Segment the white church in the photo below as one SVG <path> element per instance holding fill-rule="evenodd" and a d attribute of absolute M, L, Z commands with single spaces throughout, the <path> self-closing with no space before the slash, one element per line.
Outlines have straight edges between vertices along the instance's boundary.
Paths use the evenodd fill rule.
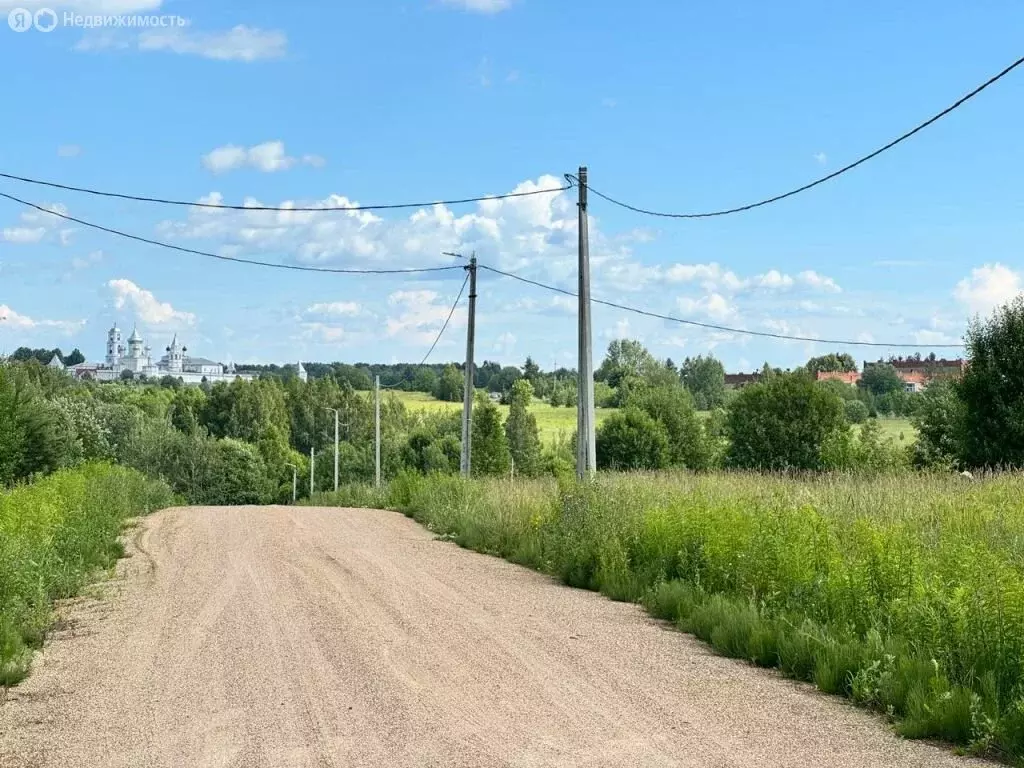
<path fill-rule="evenodd" d="M 136 327 L 127 341 L 127 347 L 123 344 L 122 333 L 116 324 L 108 331 L 105 360 L 103 364 L 88 362 L 73 366 L 69 370 L 75 378 L 103 381 L 113 381 L 121 379 L 125 371 L 131 372 L 134 377 L 144 376 L 154 380 L 170 375 L 186 384 L 197 385 L 203 383 L 229 382 L 236 379 L 251 380 L 252 375 L 236 374 L 233 363 L 227 366 L 209 359 L 187 356 L 188 349 L 178 341 L 175 334 L 163 357 L 154 364 L 151 347 L 146 346 Z"/>

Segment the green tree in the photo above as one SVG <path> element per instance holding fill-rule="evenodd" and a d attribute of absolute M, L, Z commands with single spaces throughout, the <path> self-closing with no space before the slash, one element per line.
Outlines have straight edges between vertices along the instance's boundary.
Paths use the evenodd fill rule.
<path fill-rule="evenodd" d="M 1019 297 L 999 308 L 986 320 L 976 319 L 969 326 L 966 337 L 969 363 L 957 390 L 964 405 L 963 459 L 971 467 L 1024 467 L 1024 297 Z"/>
<path fill-rule="evenodd" d="M 532 358 L 528 356 L 523 367 L 523 377 L 530 381 L 530 382 L 536 389 L 537 382 L 541 375 L 540 367 Z"/>
<path fill-rule="evenodd" d="M 477 395 L 472 420 L 472 449 L 471 454 L 472 472 L 473 476 L 508 476 L 511 466 L 511 456 L 508 443 L 498 407 L 485 395 Z"/>
<path fill-rule="evenodd" d="M 438 382 L 434 395 L 439 400 L 451 402 L 457 402 L 462 401 L 464 390 L 464 376 L 453 364 L 449 364 L 444 369 Z"/>
<path fill-rule="evenodd" d="M 914 462 L 917 466 L 951 468 L 956 466 L 964 452 L 964 442 L 966 422 L 966 409 L 954 383 L 950 381 L 936 381 L 931 384 L 920 397 L 918 409 L 911 421 L 918 431 L 918 438 L 914 445 Z"/>
<path fill-rule="evenodd" d="M 439 377 L 432 368 L 424 367 L 417 371 L 411 386 L 413 391 L 423 392 L 433 394 L 437 388 Z"/>
<path fill-rule="evenodd" d="M 669 465 L 671 453 L 669 438 L 663 425 L 646 413 L 636 408 L 627 408 L 622 411 L 611 415 L 597 428 L 596 436 L 597 468 L 622 471 L 629 470 L 651 470 L 664 468 Z"/>
<path fill-rule="evenodd" d="M 66 366 L 74 366 L 85 362 L 85 357 L 81 351 L 77 348 L 74 348 L 70 354 L 63 358 L 63 361 Z"/>
<path fill-rule="evenodd" d="M 528 379 L 517 380 L 512 386 L 510 401 L 510 411 L 505 426 L 505 432 L 511 456 L 514 461 L 515 473 L 528 477 L 532 477 L 540 474 L 542 457 L 540 439 L 535 415 L 527 411 L 534 391 Z"/>
<path fill-rule="evenodd" d="M 819 372 L 854 372 L 858 369 L 855 360 L 847 353 L 830 353 L 826 355 L 813 357 L 804 366 L 807 371 L 813 375 Z"/>
<path fill-rule="evenodd" d="M 725 370 L 723 364 L 711 355 L 692 358 L 686 357 L 680 369 L 680 378 L 684 386 L 690 393 L 698 410 L 712 410 L 723 405 L 726 397 L 725 378 Z"/>
<path fill-rule="evenodd" d="M 710 466 L 712 453 L 710 445 L 705 436 L 703 427 L 694 409 L 693 399 L 687 391 L 676 385 L 672 387 L 646 388 L 633 397 L 628 405 L 643 411 L 660 423 L 664 427 L 669 443 L 668 464 L 696 469 L 706 469 Z"/>
<path fill-rule="evenodd" d="M 743 388 L 729 405 L 726 429 L 730 442 L 726 461 L 733 467 L 767 470 L 805 469 L 810 471 L 825 467 L 822 451 L 829 441 L 849 434 L 842 401 L 837 395 L 819 386 L 806 372 L 788 374 L 774 374 L 765 381 Z"/>
<path fill-rule="evenodd" d="M 627 339 L 619 339 L 611 342 L 605 357 L 595 374 L 595 380 L 607 382 L 611 387 L 618 388 L 623 378 L 631 376 L 641 379 L 645 379 L 654 373 L 656 369 L 664 367 L 653 356 L 639 341 Z"/>
<path fill-rule="evenodd" d="M 880 396 L 897 391 L 903 391 L 904 384 L 897 371 L 890 363 L 877 363 L 865 367 L 860 380 L 860 385 L 876 396 Z"/>

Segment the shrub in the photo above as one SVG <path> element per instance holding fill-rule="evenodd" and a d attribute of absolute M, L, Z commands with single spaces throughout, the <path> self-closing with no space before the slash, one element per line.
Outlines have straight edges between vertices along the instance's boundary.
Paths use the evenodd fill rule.
<path fill-rule="evenodd" d="M 669 438 L 664 426 L 645 412 L 635 408 L 628 408 L 622 412 L 613 414 L 598 427 L 596 434 L 597 463 L 599 468 L 624 470 L 659 469 L 668 466 L 671 455 Z"/>
<path fill-rule="evenodd" d="M 847 421 L 851 424 L 861 424 L 867 420 L 869 416 L 869 410 L 867 405 L 859 400 L 847 400 L 844 404 L 844 411 Z"/>
<path fill-rule="evenodd" d="M 728 407 L 727 432 L 730 439 L 727 461 L 733 467 L 770 470 L 805 469 L 816 470 L 826 466 L 823 448 L 838 435 L 848 430 L 841 398 L 820 386 L 806 373 L 774 374 L 766 381 L 744 388 Z"/>

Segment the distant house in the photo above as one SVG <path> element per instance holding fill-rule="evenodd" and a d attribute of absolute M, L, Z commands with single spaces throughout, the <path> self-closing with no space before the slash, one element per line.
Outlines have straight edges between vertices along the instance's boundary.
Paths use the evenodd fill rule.
<path fill-rule="evenodd" d="M 934 380 L 944 378 L 960 378 L 966 368 L 966 362 L 961 359 L 948 360 L 944 359 L 921 359 L 911 358 L 876 362 L 864 361 L 862 369 L 866 370 L 877 365 L 891 365 L 904 383 L 904 389 L 908 392 L 921 392 Z M 822 372 L 816 374 L 817 380 L 837 380 L 853 386 L 857 385 L 861 379 L 862 374 L 858 372 Z"/>
<path fill-rule="evenodd" d="M 47 367 L 57 370 L 62 371 L 62 372 L 66 370 L 66 367 L 60 358 L 59 354 L 54 354 L 47 365 Z"/>
<path fill-rule="evenodd" d="M 757 383 L 761 380 L 762 376 L 760 372 L 748 373 L 725 374 L 725 385 L 727 389 L 739 389 L 752 384 Z"/>
<path fill-rule="evenodd" d="M 815 379 L 819 381 L 832 380 L 840 381 L 851 386 L 855 386 L 860 380 L 861 374 L 856 371 L 849 372 L 829 371 L 818 371 Z"/>

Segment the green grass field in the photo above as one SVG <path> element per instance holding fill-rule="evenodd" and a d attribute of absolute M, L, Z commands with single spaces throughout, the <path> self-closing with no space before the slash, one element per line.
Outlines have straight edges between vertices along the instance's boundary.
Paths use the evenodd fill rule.
<path fill-rule="evenodd" d="M 577 408 L 555 407 L 535 399 L 528 410 L 535 415 L 542 443 L 550 444 L 556 441 L 561 434 L 570 439 L 576 428 Z M 462 403 L 439 401 L 429 394 L 418 392 L 395 391 L 394 395 L 411 411 L 461 411 Z M 617 409 L 598 408 L 596 412 L 596 417 L 598 425 Z M 507 418 L 509 406 L 499 404 L 498 407 L 502 414 L 502 419 Z"/>

